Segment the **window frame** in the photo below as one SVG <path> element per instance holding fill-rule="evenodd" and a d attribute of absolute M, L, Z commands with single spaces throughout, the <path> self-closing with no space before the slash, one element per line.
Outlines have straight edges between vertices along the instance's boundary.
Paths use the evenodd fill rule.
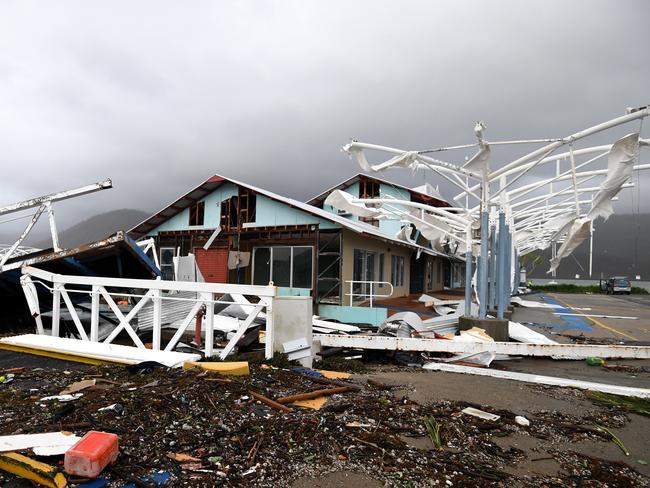
<path fill-rule="evenodd" d="M 176 248 L 172 246 L 165 246 L 159 248 L 159 261 L 161 276 L 164 274 L 163 267 L 168 268 L 166 267 L 171 267 L 171 276 L 172 276 L 171 280 L 175 280 L 175 271 L 173 259 L 176 255 Z M 163 263 L 163 251 L 171 250 L 172 255 L 172 259 L 171 263 Z"/>
<path fill-rule="evenodd" d="M 200 227 L 205 225 L 205 201 L 201 200 L 193 203 L 188 207 L 189 211 L 188 222 L 190 227 Z"/>
<path fill-rule="evenodd" d="M 404 256 L 392 255 L 391 258 L 391 284 L 395 287 L 404 287 L 404 266 L 405 260 Z"/>
<path fill-rule="evenodd" d="M 309 249 L 311 253 L 311 259 L 310 257 L 311 265 L 309 275 L 310 275 L 309 280 L 310 284 L 309 288 L 295 287 L 295 288 L 308 289 L 313 290 L 314 266 L 314 246 L 300 245 L 295 246 L 285 245 L 271 246 L 258 246 L 253 248 L 252 253 L 251 283 L 255 284 L 255 255 L 258 249 L 269 249 L 269 281 L 273 282 L 273 252 L 274 248 L 290 248 L 290 266 L 289 275 L 290 279 L 288 288 L 294 288 L 293 283 L 294 285 L 294 248 L 305 249 Z M 274 283 L 275 287 L 280 285 Z M 288 287 L 282 286 L 284 288 Z"/>

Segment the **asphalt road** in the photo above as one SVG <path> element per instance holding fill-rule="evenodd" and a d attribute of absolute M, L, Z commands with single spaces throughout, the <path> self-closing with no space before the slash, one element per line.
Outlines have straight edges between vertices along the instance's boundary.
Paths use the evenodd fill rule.
<path fill-rule="evenodd" d="M 563 307 L 558 309 L 516 308 L 513 317 L 513 321 L 538 324 L 544 333 L 551 334 L 584 335 L 585 337 L 615 339 L 623 341 L 631 341 L 650 342 L 650 296 L 632 295 L 621 295 L 541 293 L 525 297 L 526 300 L 537 301 L 559 305 Z M 600 315 L 630 317 L 634 318 L 590 317 L 589 315 Z"/>

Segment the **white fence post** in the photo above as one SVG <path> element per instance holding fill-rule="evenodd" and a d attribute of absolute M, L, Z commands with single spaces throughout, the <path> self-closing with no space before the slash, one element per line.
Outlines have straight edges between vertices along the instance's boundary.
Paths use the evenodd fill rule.
<path fill-rule="evenodd" d="M 213 293 L 204 293 L 202 296 L 205 306 L 205 357 L 208 358 L 213 356 L 214 338 L 214 304 L 212 303 L 213 297 Z"/>
<path fill-rule="evenodd" d="M 273 307 L 274 297 L 269 297 L 271 298 L 266 299 L 266 310 L 265 349 L 265 359 L 272 359 L 274 352 L 274 344 Z"/>
<path fill-rule="evenodd" d="M 91 295 L 91 314 L 90 337 L 90 342 L 97 342 L 99 335 L 99 286 L 93 284 Z"/>
<path fill-rule="evenodd" d="M 52 323 L 52 328 L 51 335 L 54 337 L 58 337 L 60 333 L 60 306 L 61 302 L 60 283 L 53 283 L 53 290 Z"/>
<path fill-rule="evenodd" d="M 161 298 L 162 294 L 162 290 L 153 290 L 153 295 L 152 299 L 153 307 L 153 325 L 152 323 L 153 329 L 152 328 L 153 335 L 152 340 L 153 344 L 152 346 L 153 350 L 161 350 L 162 307 L 162 300 Z M 145 300 L 144 296 L 141 300 Z"/>

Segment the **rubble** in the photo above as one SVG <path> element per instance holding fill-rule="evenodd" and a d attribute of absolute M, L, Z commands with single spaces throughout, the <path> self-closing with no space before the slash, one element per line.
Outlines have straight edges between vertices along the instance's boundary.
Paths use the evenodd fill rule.
<path fill-rule="evenodd" d="M 63 376 L 58 370 L 25 370 L 17 374 L 17 380 L 2 392 L 3 409 L 0 413 L 0 434 L 12 435 L 42 432 L 52 425 L 60 407 L 55 404 L 38 404 L 33 397 L 58 392 L 74 383 L 90 379 L 113 386 L 105 390 L 90 388 L 55 423 L 80 436 L 92 429 L 118 434 L 121 452 L 115 464 L 107 466 L 99 477 L 110 487 L 141 486 L 142 480 L 157 473 L 166 473 L 169 479 L 165 486 L 291 486 L 297 478 L 339 471 L 366 473 L 389 486 L 430 486 L 450 481 L 455 486 L 499 486 L 499 482 L 529 487 L 558 484 L 553 477 L 542 475 L 513 476 L 508 470 L 522 459 L 523 452 L 502 449 L 494 442 L 495 436 L 522 434 L 545 443 L 572 442 L 587 439 L 608 442 L 607 433 L 585 426 L 586 421 L 549 412 L 536 412 L 534 423 L 527 427 L 518 426 L 515 413 L 465 402 L 440 401 L 421 405 L 398 395 L 377 380 L 362 386 L 360 382 L 316 376 L 303 368 L 290 369 L 250 363 L 250 375 L 225 377 L 217 373 L 200 369 L 145 368 L 138 371 L 114 365 L 89 365 Z M 648 480 L 629 467 L 558 451 L 555 457 L 577 482 L 607 482 L 608 472 L 643 485 Z M 319 409 L 291 408 L 287 404 L 298 396 L 312 394 L 337 389 Z M 626 421 L 619 416 L 600 415 L 596 423 L 612 430 Z M 499 418 L 491 422 L 460 414 L 469 407 Z M 427 439 L 430 447 L 423 450 L 410 445 L 410 439 Z M 121 404 L 122 410 L 98 411 L 108 404 Z M 598 463 L 602 470 L 580 468 L 584 462 Z M 9 480 L 11 475 L 0 472 L 0 484 Z M 439 449 L 431 439 L 432 431 L 439 439 Z"/>

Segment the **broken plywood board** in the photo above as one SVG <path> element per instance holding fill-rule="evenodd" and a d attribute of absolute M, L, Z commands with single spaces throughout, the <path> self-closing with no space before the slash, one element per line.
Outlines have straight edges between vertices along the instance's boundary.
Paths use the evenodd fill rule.
<path fill-rule="evenodd" d="M 224 375 L 239 376 L 249 376 L 250 374 L 249 365 L 247 361 L 229 362 L 204 362 L 186 361 L 182 364 L 184 369 L 190 369 L 196 367 L 204 369 L 208 371 L 217 372 Z"/>
<path fill-rule="evenodd" d="M 70 432 L 48 432 L 50 433 L 27 434 L 0 436 L 0 452 L 15 451 L 19 451 L 27 449 L 33 449 L 34 453 L 38 455 L 58 455 L 63 454 L 71 447 L 78 442 L 81 438 Z"/>

